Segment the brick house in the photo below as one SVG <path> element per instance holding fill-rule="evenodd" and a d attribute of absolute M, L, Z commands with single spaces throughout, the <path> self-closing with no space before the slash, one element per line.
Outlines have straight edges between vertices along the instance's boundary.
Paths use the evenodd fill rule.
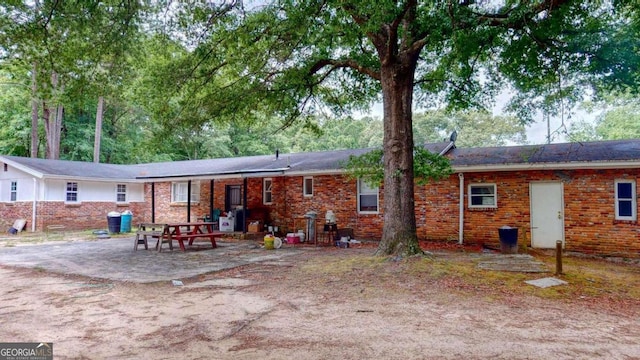
<path fill-rule="evenodd" d="M 47 225 L 63 223 L 70 229 L 106 228 L 106 214 L 110 211 L 132 210 L 135 222 L 150 221 L 158 222 L 195 221 L 219 208 L 222 212 L 236 211 L 236 231 L 247 231 L 247 222 L 261 221 L 260 226 L 277 226 L 284 232 L 305 229 L 304 215 L 311 210 L 318 213 L 318 234 L 327 211 L 334 211 L 339 228 L 352 228 L 357 239 L 379 239 L 382 233 L 384 200 L 382 188 L 371 188 L 361 181 L 347 178 L 342 167 L 349 156 L 365 153 L 368 149 L 286 154 L 131 165 L 114 165 L 1 156 L 5 171 L 0 174 L 0 217 L 8 225 L 16 218 L 26 218 L 32 231 L 45 229 Z M 451 161 L 454 172 L 448 179 L 415 188 L 417 231 L 420 239 L 481 243 L 497 246 L 499 241 L 497 228 L 506 225 L 518 228 L 520 243 L 539 248 L 554 248 L 559 239 L 567 250 L 606 255 L 640 256 L 636 182 L 640 174 L 640 140 L 610 141 L 487 148 L 457 148 L 450 142 L 427 144 L 429 151 L 445 154 Z"/>

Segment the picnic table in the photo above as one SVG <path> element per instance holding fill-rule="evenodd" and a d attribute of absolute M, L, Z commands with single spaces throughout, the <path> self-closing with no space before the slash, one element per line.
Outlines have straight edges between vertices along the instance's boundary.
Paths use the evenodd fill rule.
<path fill-rule="evenodd" d="M 162 251 L 162 244 L 167 241 L 170 249 L 173 250 L 173 240 L 177 240 L 182 251 L 186 251 L 185 245 L 185 241 L 188 241 L 189 246 L 191 246 L 196 238 L 208 238 L 211 242 L 213 248 L 217 247 L 215 237 L 222 237 L 224 233 L 214 230 L 214 222 L 186 222 L 184 223 L 170 223 L 165 225 L 163 233 L 158 243 L 158 251 Z"/>
<path fill-rule="evenodd" d="M 163 243 L 168 243 L 170 250 L 173 250 L 173 240 L 178 241 L 181 250 L 186 252 L 185 241 L 191 246 L 196 238 L 208 238 L 211 242 L 213 248 L 217 247 L 215 237 L 222 237 L 224 233 L 214 230 L 215 222 L 198 222 L 192 223 L 187 222 L 183 223 L 141 223 L 138 227 L 134 244 L 134 250 L 137 250 L 139 244 L 143 244 L 148 250 L 148 237 L 157 239 L 156 249 L 161 252 Z"/>

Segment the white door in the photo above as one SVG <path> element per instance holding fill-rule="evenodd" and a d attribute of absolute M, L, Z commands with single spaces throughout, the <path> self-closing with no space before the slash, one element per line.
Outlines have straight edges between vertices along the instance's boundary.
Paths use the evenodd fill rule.
<path fill-rule="evenodd" d="M 532 182 L 530 185 L 531 227 L 531 239 L 532 247 L 537 248 L 556 248 L 556 240 L 562 241 L 564 247 L 564 227 L 563 184 L 560 182 Z"/>

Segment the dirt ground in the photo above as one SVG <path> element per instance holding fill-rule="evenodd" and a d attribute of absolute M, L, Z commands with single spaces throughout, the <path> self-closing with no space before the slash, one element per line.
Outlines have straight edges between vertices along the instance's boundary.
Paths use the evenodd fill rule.
<path fill-rule="evenodd" d="M 0 266 L 0 342 L 53 342 L 54 359 L 486 359 L 640 359 L 640 265 L 579 258 L 567 258 L 562 278 L 570 284 L 541 290 L 523 281 L 554 275 L 486 271 L 477 268 L 477 249 L 456 247 L 432 249 L 436 255 L 398 259 L 375 258 L 371 247 L 349 249 L 327 248 L 321 251 L 305 252 L 278 263 L 257 263 L 182 280 L 184 286 L 176 286 L 169 281 L 144 284 L 111 281 L 50 273 L 44 270 Z M 553 257 L 540 252 L 536 257 L 553 266 Z"/>

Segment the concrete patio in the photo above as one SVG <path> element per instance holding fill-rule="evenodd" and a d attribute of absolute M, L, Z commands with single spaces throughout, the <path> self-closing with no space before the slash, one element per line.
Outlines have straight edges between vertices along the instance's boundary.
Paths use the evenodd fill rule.
<path fill-rule="evenodd" d="M 178 249 L 171 251 L 166 249 L 161 252 L 154 251 L 152 242 L 149 251 L 142 246 L 137 251 L 133 251 L 134 239 L 130 237 L 67 242 L 57 242 L 24 246 L 0 247 L 0 264 L 28 268 L 38 268 L 61 274 L 70 274 L 121 281 L 145 283 L 192 277 L 210 272 L 228 269 L 252 263 L 263 262 L 284 263 L 287 257 L 307 251 L 316 251 L 314 247 L 301 247 L 285 246 L 276 250 L 266 250 L 260 247 L 256 241 L 218 241 L 218 247 L 214 249 L 206 242 L 196 242 L 190 250 L 183 252 Z"/>

